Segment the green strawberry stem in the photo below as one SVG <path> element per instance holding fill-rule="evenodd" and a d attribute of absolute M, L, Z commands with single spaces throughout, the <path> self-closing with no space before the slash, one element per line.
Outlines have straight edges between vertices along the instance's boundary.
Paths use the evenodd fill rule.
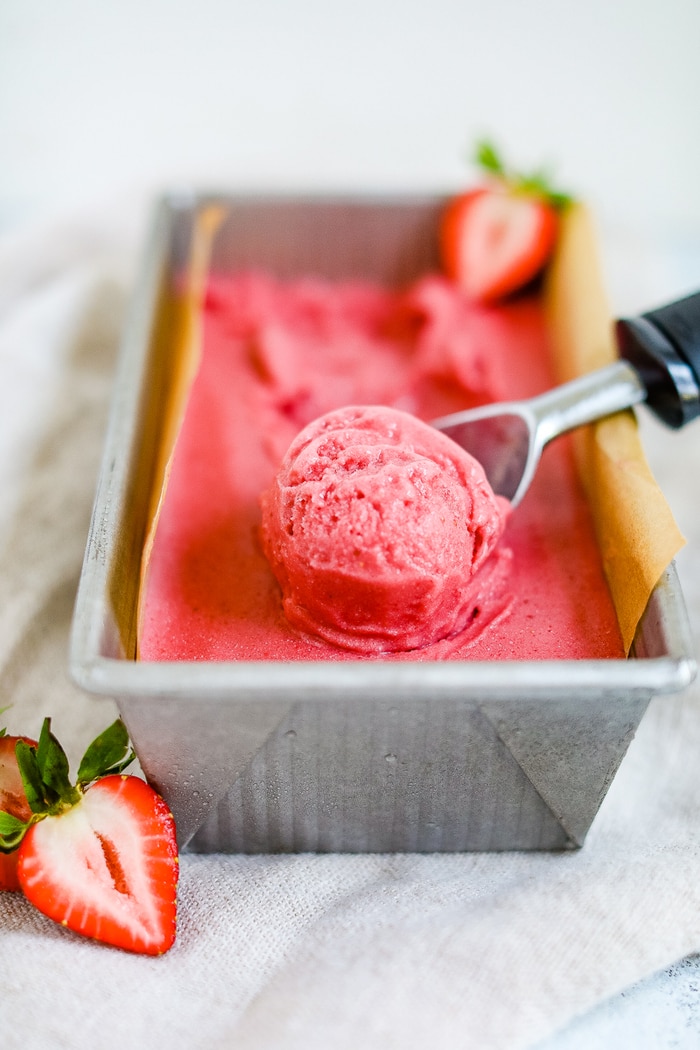
<path fill-rule="evenodd" d="M 0 811 L 0 852 L 8 853 L 14 851 L 20 844 L 29 825 L 20 819 L 4 811 Z"/>
<path fill-rule="evenodd" d="M 485 139 L 477 142 L 474 159 L 477 166 L 491 177 L 505 184 L 514 192 L 539 199 L 559 211 L 573 201 L 571 196 L 553 188 L 549 173 L 542 169 L 527 175 L 507 167 L 497 149 L 491 141 Z"/>
<path fill-rule="evenodd" d="M 88 747 L 81 761 L 77 775 L 78 786 L 84 787 L 96 780 L 106 776 L 122 772 L 135 759 L 135 753 L 129 749 L 129 740 L 127 731 L 122 719 L 118 719 L 99 735 Z"/>
<path fill-rule="evenodd" d="M 43 723 L 37 746 L 32 746 L 20 739 L 16 742 L 15 753 L 27 800 L 33 815 L 29 821 L 24 822 L 7 813 L 0 813 L 0 852 L 11 852 L 19 846 L 25 833 L 32 824 L 48 816 L 57 816 L 79 803 L 86 788 L 95 781 L 109 775 L 121 773 L 135 758 L 134 751 L 130 750 L 128 734 L 124 724 L 119 718 L 95 739 L 88 747 L 80 763 L 75 786 L 70 781 L 68 759 L 61 745 L 51 731 L 51 721 L 47 717 Z"/>

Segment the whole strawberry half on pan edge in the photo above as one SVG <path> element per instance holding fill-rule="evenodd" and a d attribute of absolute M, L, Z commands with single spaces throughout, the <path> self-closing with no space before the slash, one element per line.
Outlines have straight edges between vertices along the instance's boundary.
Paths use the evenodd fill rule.
<path fill-rule="evenodd" d="M 476 161 L 487 177 L 486 183 L 450 199 L 442 216 L 439 235 L 441 259 L 445 273 L 459 285 L 472 301 L 487 304 L 497 302 L 522 289 L 542 271 L 552 253 L 557 238 L 559 213 L 571 201 L 570 197 L 551 188 L 544 172 L 525 175 L 507 169 L 493 145 L 482 141 L 477 147 Z"/>

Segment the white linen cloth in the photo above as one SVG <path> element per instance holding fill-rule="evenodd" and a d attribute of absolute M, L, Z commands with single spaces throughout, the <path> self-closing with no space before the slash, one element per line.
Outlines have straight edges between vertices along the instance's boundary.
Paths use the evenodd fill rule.
<path fill-rule="evenodd" d="M 136 956 L 82 939 L 41 916 L 18 894 L 0 894 L 0 1006 L 3 1047 L 27 1050 L 83 1046 L 149 1048 L 157 1045 L 248 1050 L 533 1048 L 595 1005 L 700 948 L 700 688 L 696 684 L 681 695 L 653 700 L 582 850 L 569 854 L 298 856 L 182 856 L 177 945 L 161 959 Z M 0 706 L 13 704 L 2 719 L 10 731 L 36 735 L 46 714 L 75 764 L 88 742 L 117 715 L 111 702 L 88 698 L 70 684 L 66 670 L 68 633 L 93 496 L 117 343 L 146 211 L 134 202 L 107 221 L 87 216 L 50 229 L 0 238 Z M 699 424 L 678 435 L 643 420 L 646 446 L 659 480 L 690 543 L 677 561 L 696 639 L 700 634 Z"/>

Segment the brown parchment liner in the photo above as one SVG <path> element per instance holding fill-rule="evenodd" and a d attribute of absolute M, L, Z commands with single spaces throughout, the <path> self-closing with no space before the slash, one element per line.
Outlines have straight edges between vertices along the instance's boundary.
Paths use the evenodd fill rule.
<path fill-rule="evenodd" d="M 592 511 L 598 542 L 625 648 L 627 653 L 654 586 L 685 542 L 646 461 L 640 441 L 634 413 L 630 410 L 578 430 L 573 437 L 578 466 Z M 617 355 L 613 324 L 602 280 L 592 217 L 583 205 L 573 204 L 563 213 L 556 252 L 545 277 L 544 300 L 555 370 L 562 382 L 612 362 Z M 197 215 L 187 277 L 181 327 L 174 335 L 171 394 L 165 410 L 141 570 L 141 597 L 176 445 L 189 393 L 200 362 L 202 309 L 212 243 L 226 209 L 212 205 Z"/>
<path fill-rule="evenodd" d="M 181 311 L 177 314 L 180 321 L 172 335 L 171 373 L 168 397 L 164 409 L 157 450 L 140 572 L 137 638 L 139 638 L 146 579 L 161 510 L 166 492 L 176 446 L 192 384 L 199 368 L 201 358 L 203 305 L 214 237 L 227 212 L 224 206 L 210 205 L 198 212 L 195 219 L 182 296 Z"/>
<path fill-rule="evenodd" d="M 598 542 L 626 653 L 628 652 L 654 586 L 685 542 L 645 459 L 634 414 L 630 409 L 576 431 L 574 438 L 577 463 L 593 515 Z M 603 285 L 593 222 L 587 209 L 577 203 L 564 212 L 555 256 L 549 267 L 545 287 L 545 305 L 555 367 L 562 382 L 611 363 L 617 356 L 614 328 Z"/>

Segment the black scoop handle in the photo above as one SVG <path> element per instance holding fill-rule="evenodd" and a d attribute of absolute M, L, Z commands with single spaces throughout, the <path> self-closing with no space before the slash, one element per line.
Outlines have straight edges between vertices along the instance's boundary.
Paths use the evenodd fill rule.
<path fill-rule="evenodd" d="M 632 319 L 620 319 L 615 326 L 620 355 L 631 363 L 639 373 L 647 390 L 646 403 L 665 424 L 678 429 L 700 415 L 700 292 L 687 297 Z"/>

